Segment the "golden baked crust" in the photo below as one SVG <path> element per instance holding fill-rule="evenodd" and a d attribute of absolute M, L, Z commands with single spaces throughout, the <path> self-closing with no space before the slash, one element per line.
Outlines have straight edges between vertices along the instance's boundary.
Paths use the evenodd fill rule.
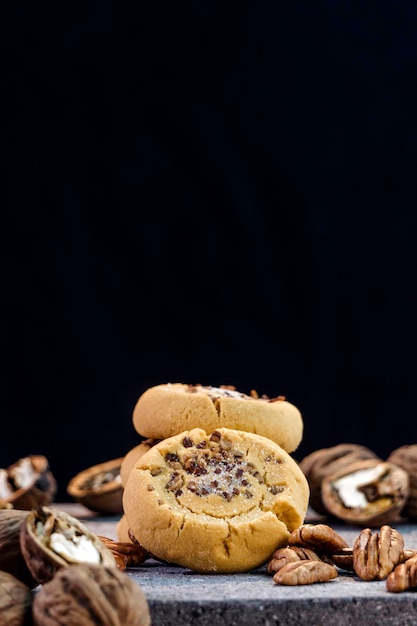
<path fill-rule="evenodd" d="M 124 486 L 131 470 L 139 459 L 144 454 L 154 445 L 158 442 L 158 440 L 152 439 L 146 439 L 129 450 L 126 454 L 122 461 L 120 469 L 120 475 L 122 486 Z"/>
<path fill-rule="evenodd" d="M 299 409 L 281 396 L 274 398 L 251 396 L 242 393 L 230 386 L 218 387 L 177 383 L 169 383 L 150 387 L 140 396 L 133 410 L 133 425 L 137 432 L 144 437 L 163 439 L 193 428 L 202 428 L 209 432 L 221 427 L 225 427 L 259 434 L 274 441 L 288 452 L 293 452 L 298 446 L 302 438 L 303 430 L 303 421 Z"/>
<path fill-rule="evenodd" d="M 129 527 L 127 519 L 125 514 L 123 514 L 117 523 L 116 530 L 117 537 L 118 541 L 123 542 L 127 542 L 131 541 L 129 535 Z"/>
<path fill-rule="evenodd" d="M 232 429 L 220 428 L 211 433 L 197 428 L 166 439 L 153 446 L 137 463 L 130 473 L 124 490 L 123 503 L 127 525 L 139 543 L 157 558 L 202 572 L 232 572 L 247 571 L 263 564 L 277 548 L 285 545 L 290 533 L 302 524 L 307 510 L 309 495 L 308 483 L 297 463 L 279 446 L 269 439 L 252 433 Z"/>

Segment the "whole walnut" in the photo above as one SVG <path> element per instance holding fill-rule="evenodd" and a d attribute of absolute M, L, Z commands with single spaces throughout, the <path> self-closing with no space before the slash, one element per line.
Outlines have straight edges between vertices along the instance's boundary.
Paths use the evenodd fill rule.
<path fill-rule="evenodd" d="M 0 512 L 0 570 L 8 572 L 30 587 L 36 587 L 38 583 L 33 576 L 27 564 L 21 548 L 20 541 L 21 528 L 29 512 L 23 510 L 7 509 L 2 509 Z"/>
<path fill-rule="evenodd" d="M 10 573 L 4 571 L 0 571 L 0 624 L 6 626 L 30 626 L 32 623 L 32 613 L 33 595 L 29 587 L 27 586 Z"/>
<path fill-rule="evenodd" d="M 84 563 L 60 569 L 49 582 L 43 584 L 35 595 L 33 603 L 33 619 L 36 626 L 150 626 L 151 622 L 149 607 L 145 596 L 139 585 L 132 580 L 128 575 L 113 567 L 108 567 L 101 565 Z"/>

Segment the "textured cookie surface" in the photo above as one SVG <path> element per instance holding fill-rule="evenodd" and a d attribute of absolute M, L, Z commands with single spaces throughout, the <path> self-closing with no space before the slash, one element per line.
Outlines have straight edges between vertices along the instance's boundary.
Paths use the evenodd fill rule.
<path fill-rule="evenodd" d="M 126 482 L 130 472 L 132 468 L 136 463 L 138 459 L 146 453 L 158 440 L 150 439 L 146 439 L 129 450 L 123 459 L 120 469 L 120 474 L 122 485 L 124 486 Z"/>
<path fill-rule="evenodd" d="M 123 505 L 128 527 L 140 544 L 157 558 L 202 572 L 232 572 L 247 571 L 263 564 L 277 548 L 285 544 L 291 531 L 303 524 L 308 504 L 309 492 L 307 480 L 292 457 L 271 440 L 255 434 L 221 427 L 210 434 L 201 429 L 193 429 L 159 442 L 140 458 L 130 473 L 124 490 Z"/>
<path fill-rule="evenodd" d="M 293 452 L 298 446 L 302 438 L 303 430 L 303 420 L 298 408 L 281 397 L 273 398 L 250 396 L 242 393 L 231 387 L 218 387 L 177 383 L 169 383 L 150 387 L 140 396 L 133 410 L 133 424 L 137 432 L 144 437 L 162 439 L 193 428 L 203 428 L 208 432 L 223 427 L 247 431 L 267 437 L 276 442 L 288 452 Z"/>

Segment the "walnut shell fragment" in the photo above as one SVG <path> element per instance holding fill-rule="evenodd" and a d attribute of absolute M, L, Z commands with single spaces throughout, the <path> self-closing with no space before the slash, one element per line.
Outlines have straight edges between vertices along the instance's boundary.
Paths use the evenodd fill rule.
<path fill-rule="evenodd" d="M 31 589 L 11 574 L 4 571 L 0 571 L 0 624 L 10 626 L 32 626 L 32 613 L 33 597 Z"/>
<path fill-rule="evenodd" d="M 26 517 L 21 529 L 20 539 L 22 552 L 29 568 L 36 581 L 41 584 L 47 582 L 62 568 L 82 563 L 93 563 L 116 568 L 117 564 L 112 553 L 97 536 L 76 518 L 62 511 L 49 507 L 40 507 L 31 511 Z"/>
<path fill-rule="evenodd" d="M 33 614 L 35 626 L 114 626 L 150 626 L 151 622 L 149 607 L 145 596 L 140 586 L 125 574 L 117 569 L 94 564 L 79 564 L 59 571 L 50 582 L 44 584 L 35 596 L 33 604 Z"/>
<path fill-rule="evenodd" d="M 22 458 L 5 469 L 0 470 L 0 498 L 14 508 L 22 510 L 29 510 L 37 506 L 48 505 L 53 502 L 57 489 L 57 484 L 54 476 L 50 470 L 48 459 L 43 455 L 31 455 Z"/>
<path fill-rule="evenodd" d="M 409 518 L 411 520 L 417 520 L 417 444 L 411 444 L 402 446 L 392 451 L 388 457 L 387 461 L 395 464 L 403 469 L 408 473 L 409 479 L 409 494 L 405 505 L 402 511 L 402 515 Z"/>
<path fill-rule="evenodd" d="M 398 519 L 408 497 L 409 489 L 409 480 L 407 472 L 396 465 L 391 463 L 370 459 L 357 462 L 324 478 L 322 484 L 322 498 L 327 511 L 332 515 L 344 521 L 354 525 L 369 526 L 373 527 L 388 524 Z"/>
<path fill-rule="evenodd" d="M 11 509 L 0 510 L 0 570 L 10 573 L 30 588 L 37 586 L 37 582 L 32 575 L 28 567 L 21 548 L 20 540 L 21 528 L 28 513 L 27 511 Z"/>
<path fill-rule="evenodd" d="M 125 457 L 109 460 L 109 461 L 92 466 L 76 474 L 69 482 L 67 486 L 67 493 L 75 500 L 94 512 L 105 514 L 121 514 L 123 511 L 122 499 L 123 493 L 123 487 L 120 473 L 122 462 Z"/>
<path fill-rule="evenodd" d="M 373 451 L 366 447 L 358 444 L 350 443 L 343 443 L 330 447 L 316 450 L 304 457 L 300 462 L 300 466 L 307 479 L 310 489 L 310 506 L 317 512 L 323 515 L 329 514 L 324 503 L 323 503 L 321 490 L 322 482 L 325 477 L 343 469 L 355 462 L 360 460 L 371 459 L 377 459 L 381 460 Z"/>

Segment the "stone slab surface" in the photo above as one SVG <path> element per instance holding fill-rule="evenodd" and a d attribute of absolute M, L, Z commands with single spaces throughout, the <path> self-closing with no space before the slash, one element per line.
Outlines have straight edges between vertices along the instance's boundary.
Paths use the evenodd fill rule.
<path fill-rule="evenodd" d="M 219 624 L 226 626 L 314 626 L 318 625 L 331 626 L 368 626 L 372 624 L 380 626 L 417 626 L 417 590 L 396 594 L 386 592 L 385 581 L 366 582 L 349 573 L 341 573 L 338 578 L 326 583 L 289 587 L 275 585 L 264 567 L 247 573 L 233 574 L 200 574 L 184 568 L 164 564 L 150 559 L 138 568 L 127 570 L 128 575 L 140 585 L 148 600 L 151 612 L 153 626 L 213 626 Z M 96 516 L 79 504 L 61 505 L 67 511 L 83 521 L 94 533 L 116 538 L 117 517 L 105 518 Z M 323 518 L 317 519 L 314 515 L 305 521 L 323 521 L 329 524 L 352 545 L 362 528 L 327 522 Z M 417 524 L 400 523 L 394 526 L 404 536 L 406 549 L 417 549 Z"/>

